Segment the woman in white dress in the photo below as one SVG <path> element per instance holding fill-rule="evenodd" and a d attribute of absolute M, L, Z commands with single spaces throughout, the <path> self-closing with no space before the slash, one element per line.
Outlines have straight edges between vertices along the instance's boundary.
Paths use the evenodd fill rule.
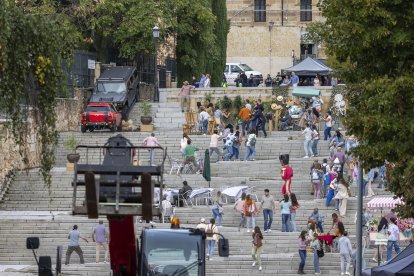
<path fill-rule="evenodd" d="M 343 178 L 342 174 L 338 174 L 338 179 L 337 183 L 338 183 L 337 189 L 337 193 L 335 197 L 335 199 L 338 199 L 339 201 L 339 213 L 341 217 L 345 217 L 347 208 L 347 201 L 349 197 L 349 195 L 348 191 L 349 185 Z"/>

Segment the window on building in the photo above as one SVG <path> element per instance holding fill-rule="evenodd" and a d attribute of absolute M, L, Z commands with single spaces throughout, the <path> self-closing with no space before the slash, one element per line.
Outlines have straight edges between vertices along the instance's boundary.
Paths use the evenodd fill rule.
<path fill-rule="evenodd" d="M 266 22 L 266 0 L 255 0 L 254 3 L 254 21 L 257 22 Z"/>
<path fill-rule="evenodd" d="M 303 21 L 312 21 L 312 0 L 301 0 L 300 3 L 300 20 Z"/>

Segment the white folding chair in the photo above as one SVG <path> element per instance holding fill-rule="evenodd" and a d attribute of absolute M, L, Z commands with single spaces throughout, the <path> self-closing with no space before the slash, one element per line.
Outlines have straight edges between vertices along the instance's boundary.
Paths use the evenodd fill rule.
<path fill-rule="evenodd" d="M 176 174 L 178 175 L 183 167 L 183 163 L 178 159 L 176 159 L 172 162 L 171 166 L 170 175 L 172 174 L 174 170 L 176 170 Z"/>

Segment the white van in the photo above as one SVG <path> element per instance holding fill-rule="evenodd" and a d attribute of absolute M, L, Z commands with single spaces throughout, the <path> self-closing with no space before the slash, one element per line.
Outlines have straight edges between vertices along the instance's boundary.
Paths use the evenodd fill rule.
<path fill-rule="evenodd" d="M 245 72 L 245 73 L 248 79 L 252 73 L 258 85 L 259 83 L 263 81 L 263 77 L 261 72 L 256 71 L 246 64 L 238 63 L 226 63 L 225 69 L 224 70 L 224 74 L 226 78 L 228 86 L 229 85 L 236 85 L 235 83 L 235 79 L 236 79 L 238 74 Z"/>

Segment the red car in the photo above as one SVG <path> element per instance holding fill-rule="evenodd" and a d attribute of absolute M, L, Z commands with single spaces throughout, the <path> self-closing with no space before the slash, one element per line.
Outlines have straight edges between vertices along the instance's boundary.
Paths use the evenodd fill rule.
<path fill-rule="evenodd" d="M 85 110 L 81 116 L 81 130 L 83 134 L 86 130 L 93 131 L 96 129 L 103 129 L 108 128 L 115 133 L 116 130 L 121 131 L 122 129 L 122 115 L 116 109 L 112 103 L 89 103 Z"/>

